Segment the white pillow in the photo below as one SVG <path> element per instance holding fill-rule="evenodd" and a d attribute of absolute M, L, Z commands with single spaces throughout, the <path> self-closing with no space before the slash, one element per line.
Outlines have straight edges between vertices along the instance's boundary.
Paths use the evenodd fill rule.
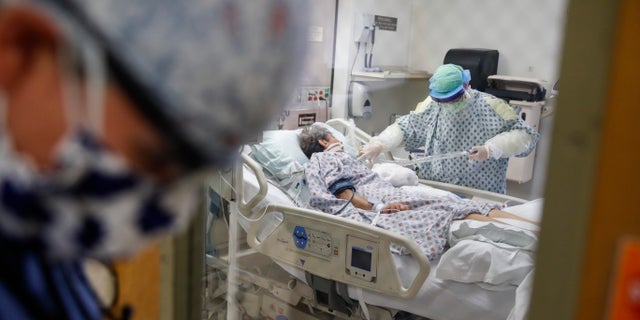
<path fill-rule="evenodd" d="M 299 147 L 298 136 L 299 130 L 272 130 L 263 132 L 263 142 L 251 146 L 251 156 L 268 172 L 279 179 L 283 179 L 292 172 L 292 167 L 294 163 L 303 164 L 309 161 L 302 151 Z"/>
<path fill-rule="evenodd" d="M 390 182 L 393 186 L 397 187 L 404 186 L 415 186 L 419 184 L 419 180 L 418 177 L 414 171 L 408 168 L 392 163 L 377 163 L 373 165 L 372 170 L 380 176 L 384 180 Z"/>
<path fill-rule="evenodd" d="M 308 162 L 309 160 L 302 151 L 299 146 L 298 136 L 302 129 L 298 129 L 296 130 L 275 130 L 265 131 L 263 134 L 263 140 L 262 145 L 270 149 L 274 150 L 287 156 L 301 164 Z"/>

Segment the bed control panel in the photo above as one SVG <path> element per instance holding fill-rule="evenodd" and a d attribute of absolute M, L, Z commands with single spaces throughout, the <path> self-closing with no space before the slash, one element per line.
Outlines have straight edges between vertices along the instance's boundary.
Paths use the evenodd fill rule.
<path fill-rule="evenodd" d="M 377 274 L 378 252 L 378 244 L 372 241 L 366 240 L 351 236 L 347 236 L 347 249 L 346 264 L 348 272 L 351 276 L 370 282 L 375 282 Z"/>
<path fill-rule="evenodd" d="M 300 249 L 325 257 L 329 257 L 332 253 L 332 240 L 331 235 L 325 232 L 314 230 L 298 225 L 294 227 L 292 235 L 295 246 Z"/>

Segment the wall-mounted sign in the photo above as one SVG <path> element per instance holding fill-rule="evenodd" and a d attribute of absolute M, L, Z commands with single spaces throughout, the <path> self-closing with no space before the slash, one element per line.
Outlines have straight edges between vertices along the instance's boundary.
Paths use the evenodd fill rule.
<path fill-rule="evenodd" d="M 397 29 L 397 25 L 398 19 L 394 17 L 383 16 L 375 15 L 375 24 L 378 28 L 379 30 L 396 31 Z"/>

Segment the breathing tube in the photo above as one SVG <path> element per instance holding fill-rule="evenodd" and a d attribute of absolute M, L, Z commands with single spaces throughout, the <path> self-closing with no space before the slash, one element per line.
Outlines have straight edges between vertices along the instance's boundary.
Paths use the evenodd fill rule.
<path fill-rule="evenodd" d="M 352 192 L 351 196 L 349 199 L 335 214 L 337 214 L 343 211 L 346 207 L 351 202 L 355 195 L 356 191 L 355 187 L 353 185 L 349 179 L 343 178 L 344 179 L 340 179 L 335 182 L 330 186 L 329 185 L 329 190 L 333 195 L 337 197 L 340 193 L 346 190 L 351 190 Z"/>
<path fill-rule="evenodd" d="M 341 142 L 334 142 L 326 147 L 325 151 L 327 152 L 336 151 L 345 151 Z"/>

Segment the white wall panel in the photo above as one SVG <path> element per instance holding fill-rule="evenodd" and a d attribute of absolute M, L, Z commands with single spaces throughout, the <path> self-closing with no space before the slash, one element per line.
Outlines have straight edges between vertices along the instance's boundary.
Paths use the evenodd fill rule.
<path fill-rule="evenodd" d="M 558 77 L 566 1 L 561 0 L 413 0 L 413 26 L 411 38 L 410 67 L 433 70 L 441 64 L 448 49 L 457 47 L 497 49 L 500 53 L 498 73 L 501 74 L 537 78 L 549 82 L 551 86 Z"/>

